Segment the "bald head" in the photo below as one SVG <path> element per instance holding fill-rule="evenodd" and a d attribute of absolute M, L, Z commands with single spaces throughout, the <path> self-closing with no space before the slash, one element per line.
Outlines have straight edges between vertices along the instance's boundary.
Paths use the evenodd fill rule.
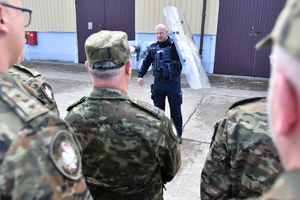
<path fill-rule="evenodd" d="M 163 24 L 160 24 L 156 26 L 155 31 L 156 29 L 160 29 L 166 31 L 167 31 L 167 27 Z"/>
<path fill-rule="evenodd" d="M 157 40 L 162 43 L 163 42 L 165 42 L 168 38 L 168 34 L 167 36 L 168 31 L 166 26 L 164 24 L 160 24 L 156 26 L 155 31 Z"/>

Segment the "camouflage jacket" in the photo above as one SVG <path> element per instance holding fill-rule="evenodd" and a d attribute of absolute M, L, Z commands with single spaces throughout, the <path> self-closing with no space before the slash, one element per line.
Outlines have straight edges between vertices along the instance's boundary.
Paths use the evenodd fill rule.
<path fill-rule="evenodd" d="M 17 63 L 15 65 L 8 70 L 8 73 L 18 80 L 34 89 L 37 93 L 38 100 L 42 102 L 44 106 L 45 106 L 51 111 L 52 111 L 59 116 L 59 112 L 54 96 L 53 92 L 51 87 L 47 82 L 38 72 L 33 69 L 30 69 L 23 66 Z"/>
<path fill-rule="evenodd" d="M 19 88 L 15 79 L 6 73 L 0 70 L 0 199 L 15 199 L 13 200 L 25 199 L 92 199 L 82 175 L 82 170 L 80 152 L 77 139 L 70 133 L 71 129 L 65 121 L 53 114 L 49 114 L 49 110 L 44 107 L 33 97 Z"/>
<path fill-rule="evenodd" d="M 205 162 L 201 177 L 201 199 L 221 199 L 236 198 L 241 199 L 249 197 L 257 197 L 269 189 L 278 175 L 282 172 L 283 168 L 281 165 L 279 156 L 270 136 L 267 118 L 266 99 L 255 98 L 257 99 L 248 99 L 234 104 L 227 113 L 225 118 L 219 121 L 215 126 L 215 131 L 212 143 Z"/>
<path fill-rule="evenodd" d="M 172 180 L 180 167 L 181 163 L 181 158 L 179 144 L 175 131 L 176 129 L 174 125 L 165 115 L 163 111 L 149 104 L 135 100 L 129 98 L 127 94 L 119 90 L 102 88 L 94 88 L 90 96 L 82 99 L 68 108 L 68 113 L 65 119 L 70 124 L 78 138 L 83 148 L 83 172 L 90 190 L 94 199 L 129 199 L 133 200 L 138 199 L 149 200 L 162 199 L 162 194 L 163 184 Z"/>
<path fill-rule="evenodd" d="M 279 175 L 279 176 L 272 187 L 266 194 L 259 198 L 259 199 L 263 200 L 276 199 L 300 199 L 300 170 L 293 170 L 289 171 L 286 171 Z"/>

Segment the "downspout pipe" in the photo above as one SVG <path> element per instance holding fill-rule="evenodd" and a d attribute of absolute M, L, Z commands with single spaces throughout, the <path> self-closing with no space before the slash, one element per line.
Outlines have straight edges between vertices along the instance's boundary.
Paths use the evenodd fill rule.
<path fill-rule="evenodd" d="M 205 20 L 206 12 L 205 14 L 206 10 L 206 6 L 207 0 L 203 0 L 203 4 L 202 19 L 202 25 L 201 30 L 200 45 L 200 50 L 199 48 L 200 57 L 202 58 L 203 45 L 204 33 Z"/>

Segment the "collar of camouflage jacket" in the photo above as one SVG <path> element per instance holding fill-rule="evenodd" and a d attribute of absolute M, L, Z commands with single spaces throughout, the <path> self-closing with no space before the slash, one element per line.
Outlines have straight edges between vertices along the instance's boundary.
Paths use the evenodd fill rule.
<path fill-rule="evenodd" d="M 126 93 L 122 91 L 117 89 L 105 88 L 94 88 L 92 92 L 88 98 L 91 99 L 95 99 L 93 98 L 100 99 L 130 99 L 130 98 Z"/>

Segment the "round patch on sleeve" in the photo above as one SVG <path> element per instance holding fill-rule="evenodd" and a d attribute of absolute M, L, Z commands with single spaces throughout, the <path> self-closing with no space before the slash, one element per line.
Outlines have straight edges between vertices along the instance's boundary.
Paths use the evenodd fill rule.
<path fill-rule="evenodd" d="M 53 102 L 54 98 L 53 92 L 51 86 L 47 83 L 46 82 L 42 84 L 40 88 L 45 96 L 46 96 L 46 98 L 52 102 Z"/>
<path fill-rule="evenodd" d="M 170 119 L 170 132 L 172 136 L 176 139 L 178 139 L 178 135 L 176 127 L 173 120 L 174 119 Z"/>
<path fill-rule="evenodd" d="M 50 156 L 52 160 L 60 172 L 65 176 L 73 180 L 77 180 L 80 178 L 81 172 L 81 159 L 80 155 L 79 150 L 71 134 L 71 133 L 68 132 L 64 130 L 65 131 L 60 131 L 56 133 L 51 142 L 50 149 Z"/>

